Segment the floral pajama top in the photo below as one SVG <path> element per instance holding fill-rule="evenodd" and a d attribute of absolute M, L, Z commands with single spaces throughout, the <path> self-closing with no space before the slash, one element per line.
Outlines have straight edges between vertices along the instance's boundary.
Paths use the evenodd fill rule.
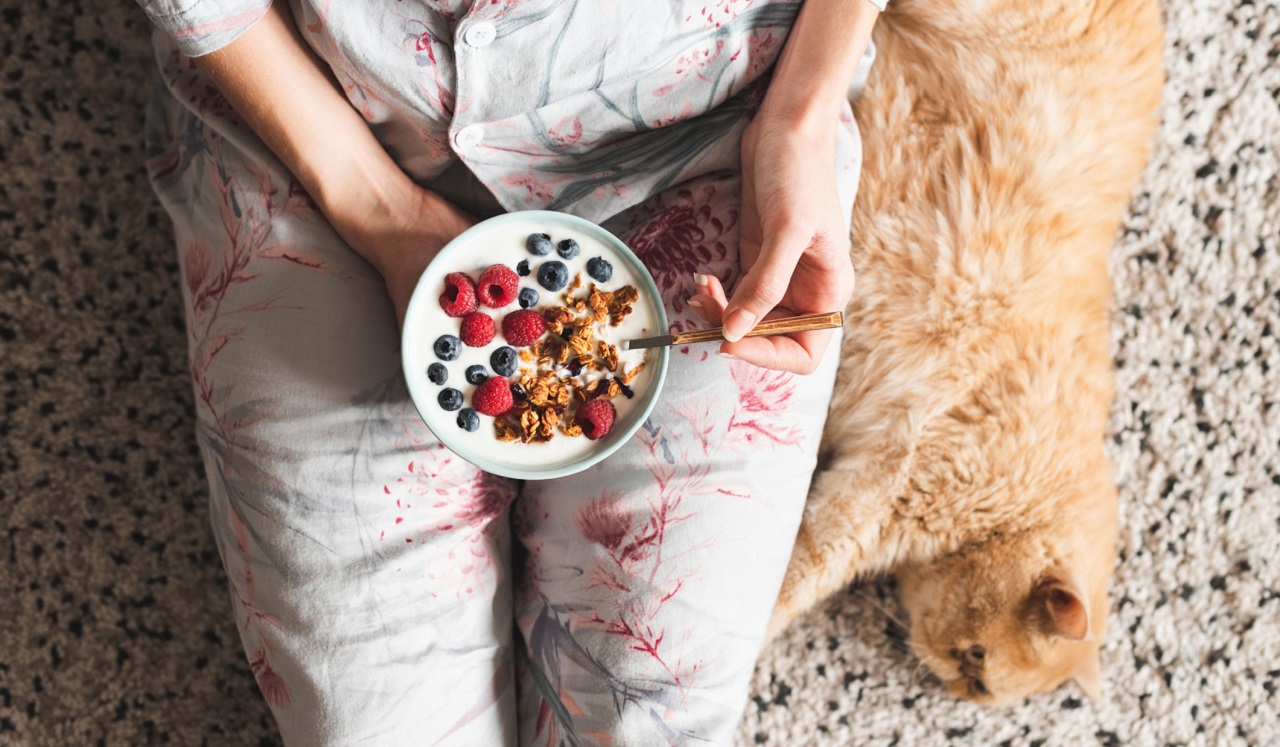
<path fill-rule="evenodd" d="M 737 169 L 740 133 L 763 94 L 769 69 L 776 59 L 800 5 L 793 0 L 477 0 L 407 0 L 393 4 L 296 0 L 291 5 L 304 38 L 330 66 L 346 93 L 392 156 L 411 177 L 425 185 L 458 159 L 491 192 L 505 210 L 553 209 L 600 222 L 670 186 L 720 169 Z M 270 2 L 248 0 L 138 0 L 152 20 L 189 57 L 210 53 L 231 42 L 267 11 Z"/>

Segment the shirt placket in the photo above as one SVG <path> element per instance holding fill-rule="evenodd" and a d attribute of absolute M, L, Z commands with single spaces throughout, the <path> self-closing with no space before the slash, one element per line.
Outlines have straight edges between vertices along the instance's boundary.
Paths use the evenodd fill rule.
<path fill-rule="evenodd" d="M 456 69 L 456 84 L 455 101 L 468 103 L 461 111 L 456 111 L 450 126 L 450 138 L 456 155 L 464 161 L 482 145 L 486 135 L 480 103 L 470 90 L 469 83 L 477 68 L 483 66 L 483 61 L 477 58 L 498 39 L 496 26 L 473 11 L 468 13 L 459 21 L 454 33 L 454 53 Z"/>

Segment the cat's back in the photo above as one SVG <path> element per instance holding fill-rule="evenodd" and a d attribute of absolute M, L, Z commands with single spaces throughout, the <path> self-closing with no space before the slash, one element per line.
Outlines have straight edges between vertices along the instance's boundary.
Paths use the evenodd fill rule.
<path fill-rule="evenodd" d="M 959 0 L 895 0 L 875 30 L 879 56 L 867 92 L 854 109 L 864 137 L 863 183 L 853 222 L 854 261 L 859 273 L 846 352 L 862 360 L 845 364 L 877 381 L 906 366 L 931 379 L 955 380 L 967 373 L 978 376 L 1007 363 L 995 348 L 1013 341 L 1009 333 L 1038 334 L 1037 325 L 1067 326 L 1066 334 L 1091 336 L 1093 354 L 1105 357 L 1105 324 L 1110 292 L 1106 259 L 1125 204 L 1147 158 L 1162 79 L 1160 14 L 1155 0 L 1105 0 L 1093 3 Z M 853 385 L 855 398 L 874 382 L 865 380 Z"/>
<path fill-rule="evenodd" d="M 875 30 L 879 56 L 865 95 L 854 107 L 864 139 L 863 181 L 853 220 L 854 261 L 858 277 L 824 451 L 831 468 L 867 475 L 867 469 L 900 470 L 893 489 L 911 495 L 901 479 L 946 487 L 962 473 L 979 484 L 986 480 L 1017 481 L 1005 466 L 1015 462 L 1028 480 L 1055 455 L 1097 454 L 1112 394 L 1107 315 L 1111 288 L 1106 259 L 1133 185 L 1147 160 L 1160 92 L 1162 35 L 1156 0 L 1102 0 L 1094 3 L 957 0 L 894 0 Z M 914 491 L 962 510 L 973 508 L 954 486 L 942 494 Z M 1081 466 L 1050 480 L 1071 482 L 1085 469 L 1109 472 L 1109 467 Z M 832 491 L 850 480 L 837 474 L 818 481 L 819 489 Z M 1010 483 L 987 496 L 1017 492 Z"/>
<path fill-rule="evenodd" d="M 1090 260 L 1109 247 L 1131 189 L 1147 159 L 1163 75 L 1161 65 L 1162 36 L 1157 0 L 1111 0 L 1043 3 L 1032 0 L 895 0 L 875 31 L 880 56 L 868 91 L 855 110 L 865 143 L 864 186 L 855 211 L 854 240 L 864 264 L 881 261 L 884 271 L 973 277 L 976 259 L 989 258 L 990 269 L 1006 281 L 1032 281 L 1038 271 L 1097 273 L 1098 263 L 1073 264 L 1086 249 Z"/>

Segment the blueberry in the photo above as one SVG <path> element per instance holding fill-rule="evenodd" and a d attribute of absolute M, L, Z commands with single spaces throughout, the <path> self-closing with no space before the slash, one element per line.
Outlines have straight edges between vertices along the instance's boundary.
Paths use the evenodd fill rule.
<path fill-rule="evenodd" d="M 458 409 L 462 406 L 463 400 L 463 395 L 459 390 L 452 388 L 445 388 L 438 394 L 438 402 L 443 409 L 447 411 L 453 411 Z"/>
<path fill-rule="evenodd" d="M 522 277 L 528 276 L 531 272 L 528 260 L 522 260 L 516 264 L 516 272 Z"/>
<path fill-rule="evenodd" d="M 459 427 L 468 432 L 473 432 L 479 429 L 480 420 L 476 411 L 471 408 L 464 408 L 459 412 L 456 422 Z"/>
<path fill-rule="evenodd" d="M 518 363 L 518 356 L 514 348 L 507 346 L 503 346 L 492 352 L 490 360 L 491 366 L 496 374 L 500 376 L 509 376 L 515 373 Z"/>
<path fill-rule="evenodd" d="M 441 335 L 435 342 L 433 348 L 437 357 L 445 361 L 451 361 L 457 359 L 460 353 L 462 341 L 458 337 L 451 335 Z"/>
<path fill-rule="evenodd" d="M 448 380 L 448 369 L 442 364 L 437 362 L 430 365 L 427 371 L 427 375 L 430 382 L 437 385 L 442 385 Z"/>
<path fill-rule="evenodd" d="M 465 372 L 465 378 L 467 382 L 474 385 L 478 385 L 482 383 L 488 378 L 487 371 L 483 365 L 476 365 L 468 366 Z"/>
<path fill-rule="evenodd" d="M 602 283 L 609 281 L 612 277 L 613 267 L 609 261 L 599 257 L 595 257 L 588 260 L 586 267 L 587 273 L 594 279 Z"/>
<path fill-rule="evenodd" d="M 537 277 L 539 284 L 549 291 L 558 291 L 564 288 L 568 282 L 568 271 L 564 263 L 557 261 L 550 261 L 542 264 L 539 268 Z"/>
<path fill-rule="evenodd" d="M 580 245 L 573 239 L 564 239 L 557 244 L 557 251 L 560 256 L 565 259 L 571 259 L 577 256 L 580 251 Z"/>
<path fill-rule="evenodd" d="M 518 297 L 520 307 L 525 309 L 533 307 L 538 303 L 539 295 L 537 291 L 530 287 L 525 287 L 520 290 Z"/>
<path fill-rule="evenodd" d="M 528 251 L 538 256 L 546 256 L 552 251 L 553 245 L 549 235 L 545 234 L 536 233 L 528 236 L 526 243 Z"/>

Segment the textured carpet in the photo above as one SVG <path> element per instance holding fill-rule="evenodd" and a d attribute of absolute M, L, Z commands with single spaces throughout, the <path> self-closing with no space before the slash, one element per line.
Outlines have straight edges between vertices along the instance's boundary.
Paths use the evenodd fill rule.
<path fill-rule="evenodd" d="M 1167 85 L 1159 142 L 1115 249 L 1115 351 L 1119 385 L 1107 448 L 1118 464 L 1122 503 L 1122 556 L 1113 591 L 1114 623 L 1105 653 L 1106 699 L 1095 706 L 1071 688 L 999 712 L 951 701 L 900 650 L 899 610 L 889 585 L 867 584 L 810 615 L 763 655 L 740 735 L 741 744 L 812 745 L 1195 745 L 1280 745 L 1280 406 L 1280 154 L 1280 8 L 1257 0 L 1217 2 L 1168 3 Z M 205 516 L 204 483 L 194 445 L 191 398 L 169 226 L 147 186 L 142 166 L 141 107 L 151 72 L 146 23 L 130 2 L 95 7 L 0 0 L 0 91 L 0 529 L 0 745 L 274 744 L 274 728 L 242 657 Z"/>

